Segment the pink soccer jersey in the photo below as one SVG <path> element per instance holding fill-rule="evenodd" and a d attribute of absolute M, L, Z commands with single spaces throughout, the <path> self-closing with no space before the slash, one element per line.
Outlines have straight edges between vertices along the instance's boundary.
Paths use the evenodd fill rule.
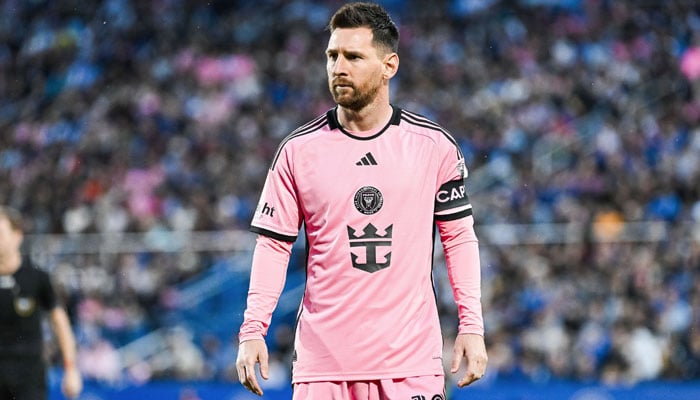
<path fill-rule="evenodd" d="M 392 120 L 378 132 L 354 134 L 339 126 L 335 108 L 296 130 L 282 142 L 272 162 L 251 227 L 251 231 L 282 241 L 293 242 L 304 224 L 308 249 L 306 286 L 296 328 L 292 382 L 370 380 L 443 374 L 442 342 L 432 278 L 434 221 L 453 221 L 471 216 L 471 207 L 463 185 L 466 171 L 461 153 L 454 139 L 438 125 L 419 115 L 394 107 Z M 454 293 L 458 303 L 463 299 L 461 318 L 460 332 L 482 333 L 483 328 L 479 298 L 479 285 L 472 281 Z M 268 327 L 270 315 L 275 302 L 260 305 L 250 298 L 241 333 Z M 452 267 L 476 269 L 472 276 L 478 277 L 479 265 L 460 265 Z M 271 272 L 269 280 L 279 279 L 279 272 Z M 263 270 L 256 279 L 266 281 Z M 449 236 L 442 227 L 439 233 Z"/>

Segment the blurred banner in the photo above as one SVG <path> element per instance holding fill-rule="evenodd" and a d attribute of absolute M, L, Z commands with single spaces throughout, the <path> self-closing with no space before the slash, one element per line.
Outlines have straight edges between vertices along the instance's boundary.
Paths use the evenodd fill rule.
<path fill-rule="evenodd" d="M 669 382 L 657 381 L 638 384 L 630 387 L 595 385 L 562 381 L 550 381 L 544 384 L 512 380 L 496 380 L 479 383 L 472 387 L 460 390 L 451 389 L 448 399 L 453 400 L 624 400 L 687 400 L 700 398 L 700 382 Z M 228 384 L 168 382 L 154 382 L 143 386 L 117 389 L 88 384 L 80 399 L 85 400 L 169 399 L 182 400 L 249 400 L 261 398 L 246 391 L 239 384 Z M 263 399 L 276 400 L 291 399 L 292 393 L 291 387 L 284 389 L 266 389 Z M 49 400 L 63 399 L 58 386 L 54 386 Z"/>

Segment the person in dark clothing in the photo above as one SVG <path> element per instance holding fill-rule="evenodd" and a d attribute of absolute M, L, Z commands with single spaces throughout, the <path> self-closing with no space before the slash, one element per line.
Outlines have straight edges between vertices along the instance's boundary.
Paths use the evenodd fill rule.
<path fill-rule="evenodd" d="M 46 364 L 43 355 L 43 342 L 42 319 L 47 312 L 63 357 L 64 367 L 62 390 L 66 397 L 75 398 L 81 393 L 83 384 L 81 375 L 76 365 L 76 345 L 69 319 L 64 309 L 59 305 L 48 273 L 38 268 L 26 257 L 22 256 L 20 249 L 23 238 L 21 216 L 16 210 L 0 205 L 0 399 L 27 400 L 42 400 L 48 398 Z"/>

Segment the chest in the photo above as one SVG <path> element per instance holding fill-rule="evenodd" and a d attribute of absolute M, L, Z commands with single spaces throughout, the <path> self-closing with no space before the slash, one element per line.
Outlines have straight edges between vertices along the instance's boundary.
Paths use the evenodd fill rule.
<path fill-rule="evenodd" d="M 353 207 L 362 212 L 370 212 L 381 203 L 388 204 L 405 202 L 420 197 L 427 189 L 428 193 L 435 188 L 438 162 L 435 147 L 429 139 L 419 136 L 403 135 L 399 132 L 387 132 L 382 136 L 368 140 L 353 139 L 341 134 L 325 138 L 302 148 L 296 154 L 294 175 L 298 193 L 303 206 L 309 211 L 316 211 L 331 207 Z"/>
<path fill-rule="evenodd" d="M 38 311 L 41 299 L 38 282 L 28 278 L 27 274 L 20 273 L 15 275 L 0 275 L 0 321 L 14 320 L 16 318 L 26 318 L 35 315 Z"/>

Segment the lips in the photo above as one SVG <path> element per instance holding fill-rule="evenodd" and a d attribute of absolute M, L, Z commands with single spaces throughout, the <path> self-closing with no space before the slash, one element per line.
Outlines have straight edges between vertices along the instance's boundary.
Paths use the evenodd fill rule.
<path fill-rule="evenodd" d="M 333 86 L 337 88 L 352 87 L 353 87 L 352 83 L 351 82 L 343 81 L 335 81 L 334 83 L 333 81 Z"/>

